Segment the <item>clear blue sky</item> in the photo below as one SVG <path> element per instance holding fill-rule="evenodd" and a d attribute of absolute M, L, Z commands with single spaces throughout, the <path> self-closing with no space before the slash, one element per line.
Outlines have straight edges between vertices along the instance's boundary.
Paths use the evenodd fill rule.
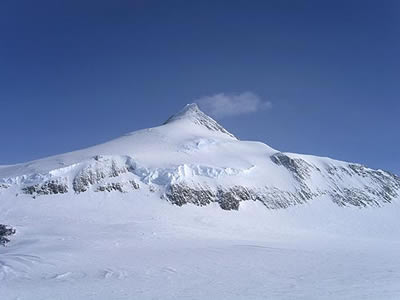
<path fill-rule="evenodd" d="M 40 0 L 0 0 L 0 164 L 12 164 L 81 148 L 105 141 L 136 129 L 158 125 L 185 104 L 201 97 L 222 93 L 254 92 L 262 101 L 270 101 L 273 106 L 251 113 L 223 117 L 219 121 L 228 129 L 242 139 L 259 140 L 283 151 L 307 153 L 362 163 L 372 167 L 386 169 L 400 174 L 400 1 L 182 1 Z"/>

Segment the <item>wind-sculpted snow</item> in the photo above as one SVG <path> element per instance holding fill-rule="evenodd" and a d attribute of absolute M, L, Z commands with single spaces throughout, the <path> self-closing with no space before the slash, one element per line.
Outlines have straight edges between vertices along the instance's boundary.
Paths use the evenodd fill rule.
<path fill-rule="evenodd" d="M 184 164 L 171 168 L 158 168 L 154 169 L 142 168 L 138 168 L 135 172 L 136 175 L 140 176 L 145 183 L 150 184 L 154 183 L 159 185 L 168 186 L 171 184 L 191 179 L 192 178 L 200 178 L 204 177 L 212 179 L 217 179 L 226 176 L 234 176 L 239 174 L 243 174 L 250 171 L 252 168 L 243 170 L 232 168 L 224 168 L 201 165 L 190 165 Z"/>

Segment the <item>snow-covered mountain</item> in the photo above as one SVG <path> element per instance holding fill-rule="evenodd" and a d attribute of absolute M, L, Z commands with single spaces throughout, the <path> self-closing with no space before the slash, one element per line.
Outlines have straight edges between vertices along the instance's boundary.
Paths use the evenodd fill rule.
<path fill-rule="evenodd" d="M 16 300 L 91 299 L 95 300 L 134 299 L 306 299 L 400 299 L 400 196 L 400 178 L 383 170 L 373 170 L 361 165 L 313 156 L 279 152 L 260 142 L 240 141 L 192 103 L 158 127 L 137 131 L 103 144 L 77 151 L 17 165 L 0 167 L 0 300 Z"/>
<path fill-rule="evenodd" d="M 259 142 L 243 141 L 238 139 L 214 120 L 200 110 L 196 104 L 188 104 L 183 110 L 169 118 L 162 126 L 136 131 L 106 143 L 85 149 L 17 165 L 0 167 L 0 187 L 3 191 L 8 190 L 15 194 L 20 193 L 28 194 L 34 197 L 52 194 L 106 192 L 129 193 L 137 193 L 142 190 L 154 192 L 167 201 L 180 206 L 189 203 L 201 206 L 216 202 L 224 209 L 239 209 L 241 201 L 258 201 L 268 208 L 282 208 L 311 202 L 321 196 L 332 201 L 340 206 L 382 206 L 395 200 L 400 195 L 400 177 L 382 170 L 374 170 L 358 164 L 344 162 L 322 157 L 281 152 Z"/>

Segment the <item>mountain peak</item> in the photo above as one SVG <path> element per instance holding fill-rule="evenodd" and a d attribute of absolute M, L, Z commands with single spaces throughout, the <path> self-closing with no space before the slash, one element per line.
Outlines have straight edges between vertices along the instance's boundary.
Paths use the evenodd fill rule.
<path fill-rule="evenodd" d="M 200 111 L 199 107 L 198 106 L 196 103 L 189 103 L 191 104 L 186 104 L 182 111 Z"/>
<path fill-rule="evenodd" d="M 180 111 L 168 119 L 166 123 L 167 123 L 170 121 L 183 118 L 187 118 L 199 116 L 203 117 L 203 115 L 207 115 L 203 112 L 202 112 L 196 103 L 192 103 L 190 104 L 186 104 L 184 108 Z"/>
<path fill-rule="evenodd" d="M 164 124 L 167 124 L 181 120 L 188 120 L 196 124 L 203 126 L 212 131 L 218 131 L 228 135 L 233 138 L 238 139 L 234 135 L 229 132 L 215 120 L 200 110 L 199 106 L 196 103 L 186 104 L 182 110 L 175 114 L 170 117 Z"/>

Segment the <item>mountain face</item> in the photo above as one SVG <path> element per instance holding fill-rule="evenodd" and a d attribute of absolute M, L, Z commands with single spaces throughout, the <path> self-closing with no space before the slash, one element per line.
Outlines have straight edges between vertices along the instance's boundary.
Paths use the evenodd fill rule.
<path fill-rule="evenodd" d="M 260 142 L 241 141 L 198 108 L 196 104 L 189 104 L 180 112 L 172 116 L 161 126 L 133 132 L 109 142 L 85 149 L 13 166 L 0 166 L 0 196 L 26 194 L 34 197 L 58 194 L 107 193 L 148 193 L 157 194 L 160 198 L 179 206 L 190 203 L 201 207 L 216 202 L 225 210 L 239 209 L 241 201 L 257 201 L 270 209 L 284 208 L 316 201 L 332 201 L 340 206 L 379 207 L 400 198 L 400 177 L 382 170 L 374 170 L 358 164 L 339 161 L 321 157 L 280 152 Z"/>

